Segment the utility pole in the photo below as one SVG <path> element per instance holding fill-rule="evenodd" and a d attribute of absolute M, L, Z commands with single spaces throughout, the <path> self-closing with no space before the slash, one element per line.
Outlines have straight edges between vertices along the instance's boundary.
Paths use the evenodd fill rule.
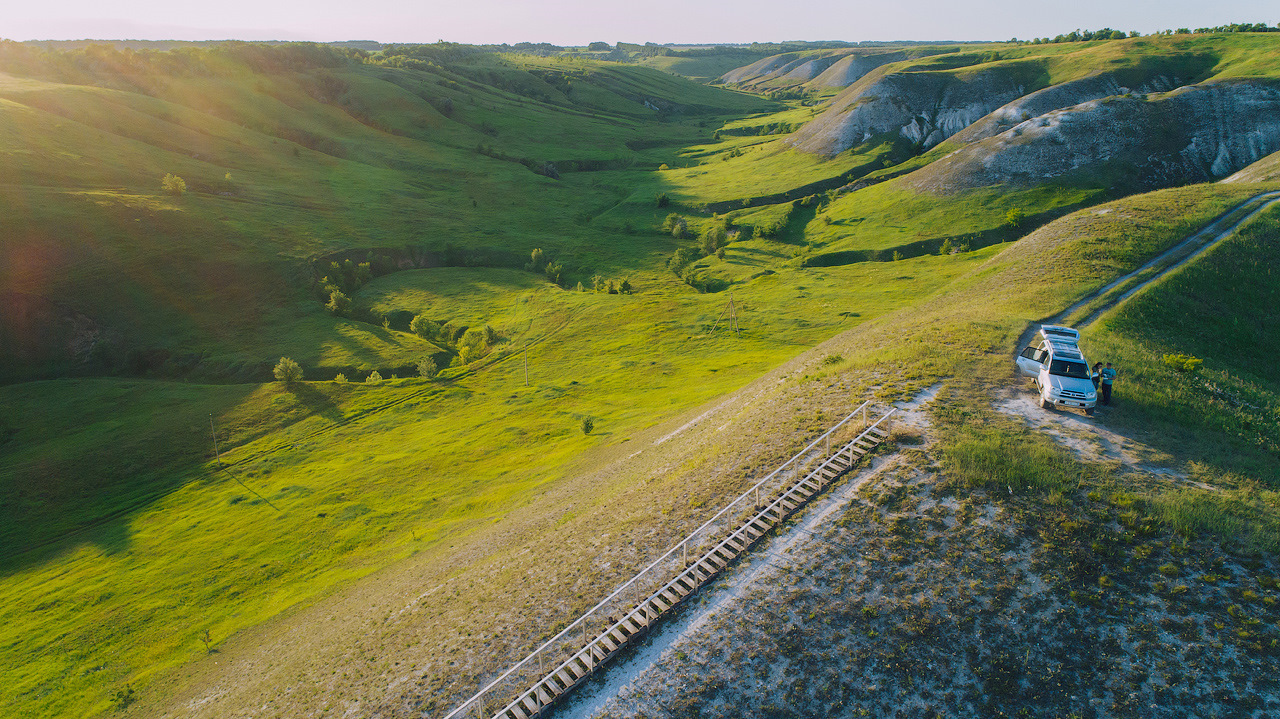
<path fill-rule="evenodd" d="M 210 413 L 210 421 L 211 429 L 217 462 L 219 469 L 221 466 L 220 456 L 216 436 L 216 429 L 214 425 L 213 415 Z"/>
<path fill-rule="evenodd" d="M 733 295 L 731 294 L 730 299 L 725 308 L 717 319 L 710 333 L 714 333 L 717 328 L 719 323 L 725 316 L 727 312 L 729 316 L 729 322 L 728 326 L 731 332 L 735 332 L 740 338 L 740 329 L 737 320 L 736 309 L 734 304 Z"/>

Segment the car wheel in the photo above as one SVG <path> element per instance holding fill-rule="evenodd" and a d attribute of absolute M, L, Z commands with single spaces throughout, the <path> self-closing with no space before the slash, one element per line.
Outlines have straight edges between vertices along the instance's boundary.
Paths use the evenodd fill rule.
<path fill-rule="evenodd" d="M 1052 409 L 1053 403 L 1041 396 L 1040 400 L 1040 404 L 1041 408 L 1047 410 Z"/>
<path fill-rule="evenodd" d="M 1095 412 L 1095 408 L 1087 408 L 1084 413 L 1088 416 L 1094 416 Z"/>

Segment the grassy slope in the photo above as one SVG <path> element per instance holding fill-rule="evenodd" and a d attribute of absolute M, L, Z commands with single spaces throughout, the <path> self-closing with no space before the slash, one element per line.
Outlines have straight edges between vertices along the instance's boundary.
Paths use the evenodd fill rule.
<path fill-rule="evenodd" d="M 1130 430 L 1150 433 L 1154 444 L 1191 468 L 1192 477 L 1215 486 L 1213 491 L 1190 486 L 1153 497 L 1158 513 L 1178 529 L 1192 533 L 1210 531 L 1233 539 L 1246 546 L 1273 552 L 1277 549 L 1277 510 L 1280 506 L 1280 378 L 1271 359 L 1279 349 L 1275 332 L 1277 298 L 1276 264 L 1280 257 L 1275 238 L 1280 226 L 1280 213 L 1273 209 L 1188 267 L 1148 289 L 1107 315 L 1086 336 L 1098 357 L 1113 361 L 1124 372 L 1116 387 L 1116 406 L 1109 421 Z M 1206 363 L 1192 373 L 1165 363 L 1165 355 L 1191 355 Z"/>

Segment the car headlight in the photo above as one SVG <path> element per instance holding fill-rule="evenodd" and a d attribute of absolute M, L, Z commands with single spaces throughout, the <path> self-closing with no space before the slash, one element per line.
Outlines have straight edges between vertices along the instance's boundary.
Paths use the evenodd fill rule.
<path fill-rule="evenodd" d="M 1086 399 L 1090 399 L 1091 400 L 1096 399 L 1096 393 L 1091 391 L 1086 394 Z"/>

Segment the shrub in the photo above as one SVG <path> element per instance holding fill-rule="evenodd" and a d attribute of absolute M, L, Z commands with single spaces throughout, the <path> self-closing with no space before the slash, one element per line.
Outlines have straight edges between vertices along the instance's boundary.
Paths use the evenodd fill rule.
<path fill-rule="evenodd" d="M 383 378 L 378 371 L 375 370 L 366 378 L 365 383 L 368 384 L 375 384 L 381 382 Z"/>
<path fill-rule="evenodd" d="M 666 164 L 664 163 L 659 166 L 659 171 L 665 171 L 670 170 L 670 167 Z"/>
<path fill-rule="evenodd" d="M 632 294 L 632 286 L 628 279 L 623 279 L 619 286 L 619 292 L 622 294 Z"/>
<path fill-rule="evenodd" d="M 335 377 L 333 381 L 336 383 L 347 383 L 348 379 L 344 373 L 338 373 Z"/>
<path fill-rule="evenodd" d="M 544 270 L 547 279 L 558 286 L 563 286 L 564 278 L 564 273 L 563 264 L 556 262 L 549 262 L 546 266 Z"/>
<path fill-rule="evenodd" d="M 286 357 L 281 357 L 273 371 L 274 377 L 279 381 L 286 383 L 286 384 L 301 381 L 303 376 L 303 371 L 299 364 L 295 361 Z"/>
<path fill-rule="evenodd" d="M 495 330 L 489 325 L 487 324 L 483 326 L 482 330 L 484 341 L 487 346 L 491 346 L 495 344 L 499 341 L 499 337 Z"/>
<path fill-rule="evenodd" d="M 346 294 L 339 290 L 334 290 L 330 295 L 329 301 L 325 306 L 330 312 L 336 316 L 345 316 L 350 312 L 352 305 L 352 301 Z"/>
<path fill-rule="evenodd" d="M 1164 364 L 1184 372 L 1194 372 L 1203 364 L 1203 360 L 1189 355 L 1179 354 L 1166 354 L 1162 356 Z"/>
<path fill-rule="evenodd" d="M 661 192 L 656 195 L 656 205 L 660 208 L 667 207 L 669 203 L 669 198 L 666 192 Z M 665 164 L 663 167 L 665 168 Z"/>
<path fill-rule="evenodd" d="M 892 260 L 896 262 L 902 260 L 903 256 L 901 252 L 895 249 L 892 254 Z"/>
<path fill-rule="evenodd" d="M 939 249 L 939 255 L 945 256 L 951 254 L 952 250 L 952 246 L 950 238 L 946 238 L 943 242 Z"/>
<path fill-rule="evenodd" d="M 584 435 L 589 435 L 594 428 L 594 420 L 590 417 L 584 417 L 581 421 L 581 428 Z"/>
<path fill-rule="evenodd" d="M 411 332 L 425 339 L 430 340 L 437 338 L 440 334 L 440 325 L 422 315 L 417 315 L 411 320 L 409 328 Z"/>
<path fill-rule="evenodd" d="M 438 368 L 433 358 L 426 356 L 419 360 L 417 364 L 417 369 L 420 377 L 427 378 L 434 378 L 438 372 Z"/>
<path fill-rule="evenodd" d="M 162 179 L 162 187 L 164 191 L 172 195 L 179 196 L 183 195 L 187 191 L 187 186 L 185 182 L 182 178 L 171 173 L 167 173 Z"/>
<path fill-rule="evenodd" d="M 467 358 L 464 362 L 469 363 L 483 356 L 486 352 L 488 347 L 487 334 L 483 329 L 477 328 L 466 329 L 458 343 L 460 353 L 467 352 Z M 490 328 L 489 332 L 493 332 Z"/>
<path fill-rule="evenodd" d="M 677 218 L 676 222 L 672 225 L 671 234 L 676 240 L 683 239 L 688 236 L 688 231 L 687 222 L 682 218 Z"/>
<path fill-rule="evenodd" d="M 535 248 L 531 253 L 531 262 L 526 267 L 527 270 L 537 272 L 543 270 L 547 264 L 543 251 L 539 248 Z"/>
<path fill-rule="evenodd" d="M 1018 229 L 1023 225 L 1026 216 L 1024 211 L 1020 208 L 1012 208 L 1006 213 L 1005 220 L 1005 225 L 1013 229 Z"/>
<path fill-rule="evenodd" d="M 687 266 L 699 258 L 698 252 L 690 247 L 679 247 L 668 262 L 668 267 L 679 276 Z"/>
<path fill-rule="evenodd" d="M 576 285 L 575 291 L 582 293 L 586 292 L 586 288 L 580 280 Z"/>

